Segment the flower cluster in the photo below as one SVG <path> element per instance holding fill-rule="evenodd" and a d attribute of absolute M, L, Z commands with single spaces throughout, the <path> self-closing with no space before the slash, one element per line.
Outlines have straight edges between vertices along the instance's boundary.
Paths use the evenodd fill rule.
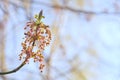
<path fill-rule="evenodd" d="M 25 38 L 24 42 L 21 43 L 23 44 L 21 44 L 23 48 L 21 51 L 21 54 L 18 56 L 20 56 L 20 60 L 23 59 L 25 59 L 25 62 L 28 63 L 30 58 L 33 58 L 34 60 L 34 62 L 40 62 L 40 64 L 39 68 L 42 72 L 42 68 L 43 69 L 45 65 L 44 66 L 43 61 L 44 57 L 43 54 L 42 54 L 46 46 L 50 44 L 51 38 L 51 32 L 49 28 L 50 27 L 41 22 L 41 17 L 43 17 L 41 13 L 43 12 L 40 12 L 40 14 L 34 17 L 37 19 L 34 21 L 27 22 L 27 24 L 24 29 L 27 31 L 24 33 L 25 37 L 24 40 Z"/>

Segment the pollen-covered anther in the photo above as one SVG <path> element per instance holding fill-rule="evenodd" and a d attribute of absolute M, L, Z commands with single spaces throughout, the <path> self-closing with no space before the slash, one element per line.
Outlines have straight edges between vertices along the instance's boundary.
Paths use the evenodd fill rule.
<path fill-rule="evenodd" d="M 42 71 L 45 66 L 44 64 L 40 64 L 39 68 L 41 71 L 42 73 Z"/>

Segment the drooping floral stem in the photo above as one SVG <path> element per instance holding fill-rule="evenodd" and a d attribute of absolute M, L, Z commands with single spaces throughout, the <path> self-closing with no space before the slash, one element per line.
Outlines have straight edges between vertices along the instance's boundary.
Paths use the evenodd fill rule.
<path fill-rule="evenodd" d="M 21 68 L 27 63 L 29 63 L 29 59 L 33 58 L 34 60 L 34 62 L 38 62 L 40 63 L 39 68 L 42 73 L 42 71 L 45 65 L 43 63 L 44 58 L 43 53 L 43 52 L 45 48 L 45 47 L 49 45 L 51 40 L 51 32 L 48 25 L 44 24 L 41 20 L 43 18 L 44 18 L 42 11 L 41 9 L 40 13 L 35 15 L 35 20 L 28 22 L 27 23 L 24 29 L 26 30 L 24 34 L 25 35 L 24 40 L 21 44 L 22 45 L 22 49 L 20 54 L 19 56 L 20 60 L 23 59 L 24 59 L 24 61 L 21 65 L 14 69 L 10 71 L 6 72 L 0 72 L 0 75 L 3 75 L 13 73 L 17 71 Z"/>

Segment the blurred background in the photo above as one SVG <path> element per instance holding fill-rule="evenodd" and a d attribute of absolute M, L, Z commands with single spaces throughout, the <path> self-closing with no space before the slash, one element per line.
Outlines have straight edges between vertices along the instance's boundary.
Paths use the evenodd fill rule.
<path fill-rule="evenodd" d="M 120 0 L 0 0 L 0 71 L 8 71 L 13 69 L 20 65 L 23 61 L 19 61 L 19 55 L 22 49 L 21 44 L 23 40 L 24 34 L 24 27 L 28 21 L 30 21 L 37 12 L 38 14 L 40 10 L 43 10 L 43 14 L 46 18 L 42 21 L 47 25 L 49 25 L 52 32 L 52 40 L 50 46 L 46 47 L 46 48 L 43 54 L 45 58 L 45 67 L 42 73 L 40 72 L 38 63 L 34 63 L 31 58 L 30 63 L 24 66 L 18 71 L 16 73 L 0 76 L 0 80 L 120 80 L 120 59 L 119 61 L 120 55 Z"/>

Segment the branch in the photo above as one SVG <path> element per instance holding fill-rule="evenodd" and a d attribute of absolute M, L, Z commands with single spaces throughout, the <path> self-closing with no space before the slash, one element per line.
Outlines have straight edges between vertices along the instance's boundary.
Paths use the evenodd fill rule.
<path fill-rule="evenodd" d="M 25 64 L 26 59 L 23 63 L 16 68 L 10 71 L 4 72 L 0 72 L 0 75 L 4 75 L 14 73 L 16 72 L 23 67 L 26 63 Z"/>
<path fill-rule="evenodd" d="M 33 1 L 32 3 L 34 3 L 40 5 L 40 4 L 48 7 L 55 8 L 63 10 L 66 10 L 76 13 L 89 14 L 96 14 L 96 15 L 100 14 L 98 15 L 103 14 L 118 14 L 116 15 L 120 14 L 120 12 L 116 11 L 118 12 L 114 12 L 102 11 L 97 12 L 95 11 L 90 11 L 77 9 L 73 8 L 69 6 L 58 5 L 54 4 L 47 3 L 38 1 L 39 2 L 35 1 L 37 2 Z"/>
<path fill-rule="evenodd" d="M 8 10 L 7 12 L 0 4 L 0 9 L 6 14 L 8 14 Z"/>

